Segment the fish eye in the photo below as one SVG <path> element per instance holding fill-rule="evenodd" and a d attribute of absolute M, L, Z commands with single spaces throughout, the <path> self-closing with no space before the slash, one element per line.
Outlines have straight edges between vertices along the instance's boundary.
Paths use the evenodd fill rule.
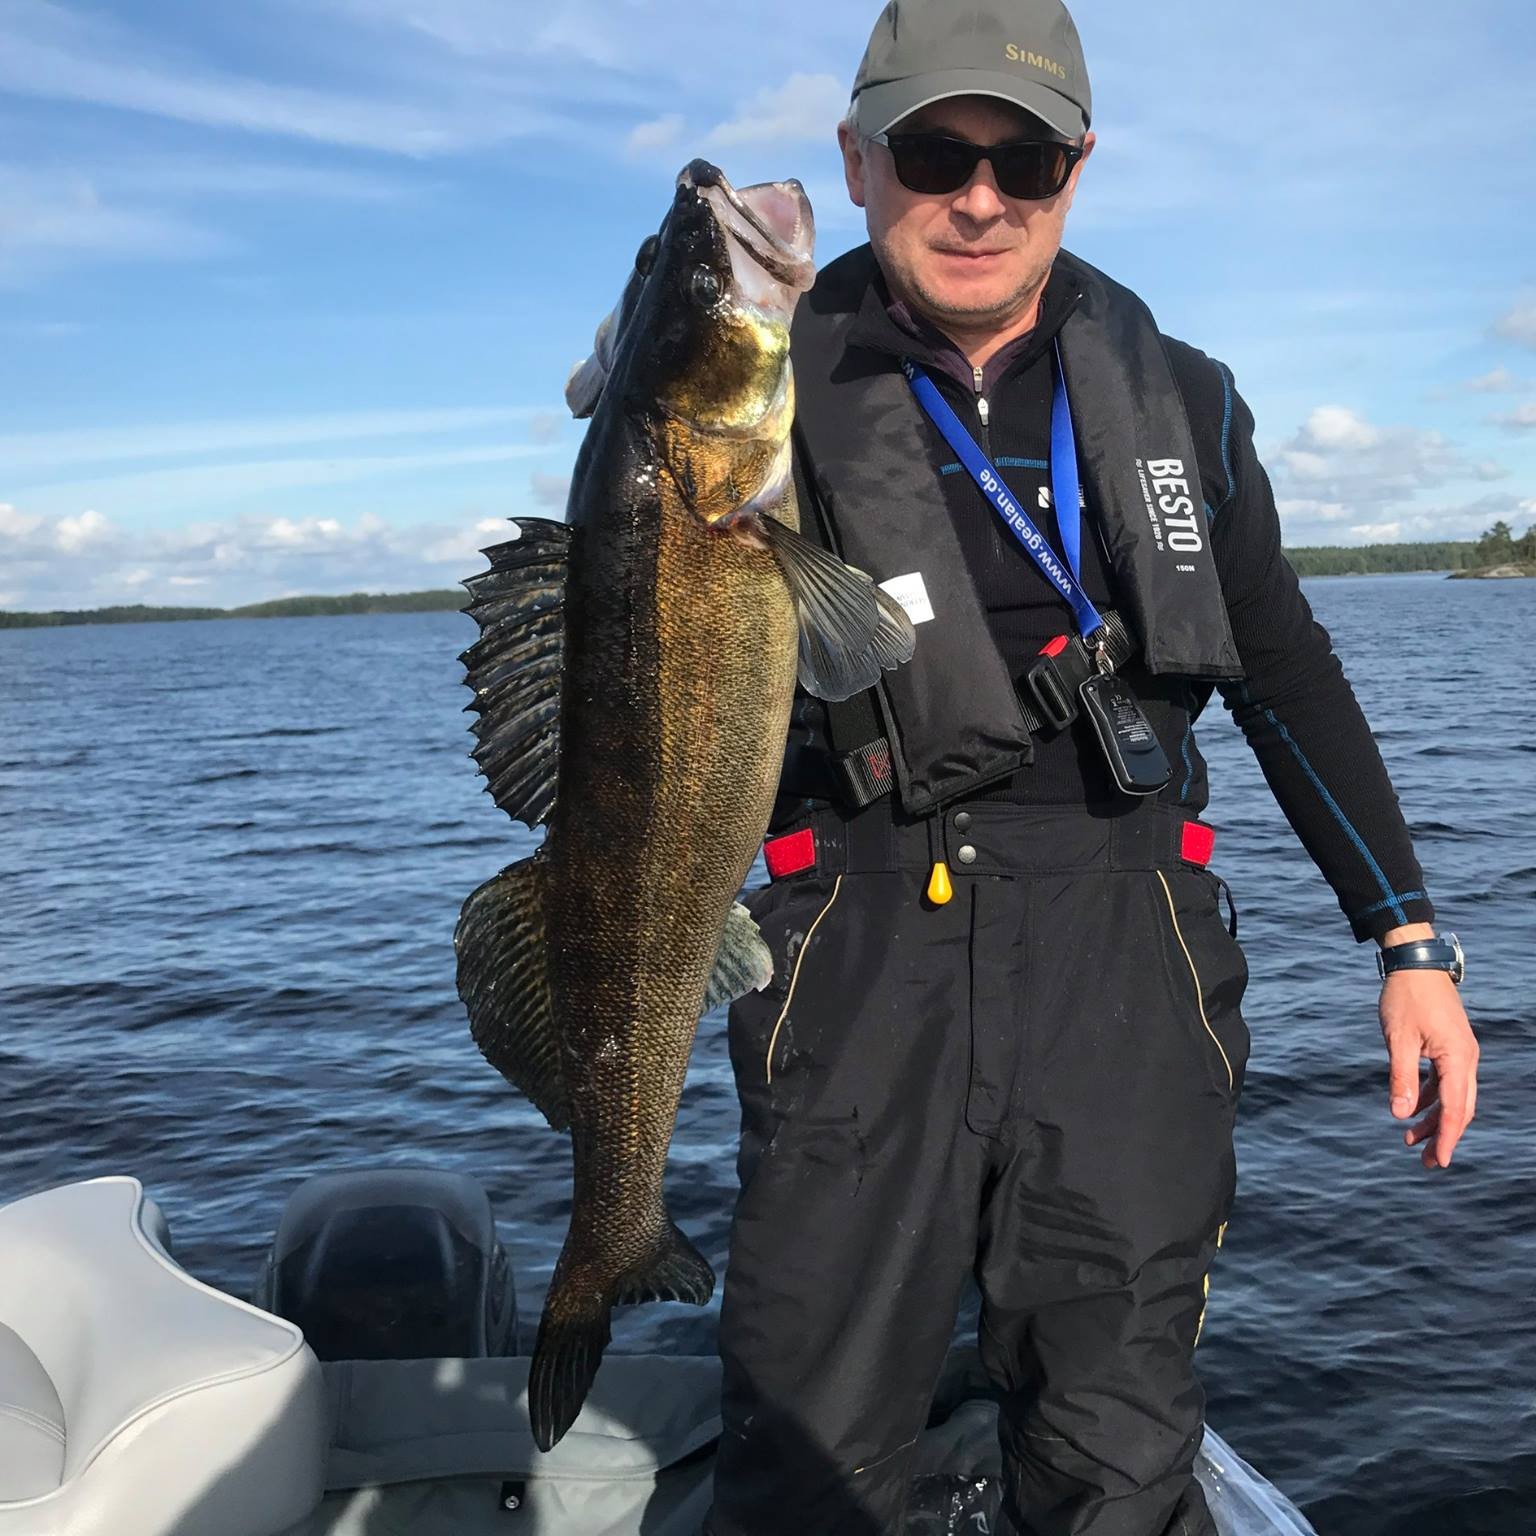
<path fill-rule="evenodd" d="M 651 234 L 641 245 L 636 255 L 634 264 L 636 272 L 643 277 L 648 276 L 653 268 L 659 246 L 659 237 Z"/>
<path fill-rule="evenodd" d="M 690 279 L 689 293 L 692 300 L 702 307 L 708 308 L 717 303 L 721 296 L 721 286 L 714 272 L 709 267 L 701 266 L 694 269 Z"/>

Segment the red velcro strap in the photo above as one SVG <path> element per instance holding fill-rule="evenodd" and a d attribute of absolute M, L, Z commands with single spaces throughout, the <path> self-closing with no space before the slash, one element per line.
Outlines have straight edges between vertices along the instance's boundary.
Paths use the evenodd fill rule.
<path fill-rule="evenodd" d="M 764 844 L 764 856 L 771 878 L 780 879 L 812 867 L 816 862 L 816 849 L 814 831 L 808 827 L 794 833 L 769 840 Z"/>
<path fill-rule="evenodd" d="M 1209 864 L 1214 848 L 1216 834 L 1214 828 L 1195 821 L 1188 821 L 1182 826 L 1181 845 L 1181 856 L 1187 862 L 1204 867 Z"/>

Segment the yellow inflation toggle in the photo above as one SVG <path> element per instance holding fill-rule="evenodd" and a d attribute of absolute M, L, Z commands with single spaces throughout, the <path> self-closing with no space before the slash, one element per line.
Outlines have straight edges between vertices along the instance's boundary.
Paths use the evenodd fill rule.
<path fill-rule="evenodd" d="M 940 859 L 933 866 L 926 893 L 929 900 L 936 905 L 946 905 L 953 897 L 953 888 L 949 872 L 945 863 Z"/>

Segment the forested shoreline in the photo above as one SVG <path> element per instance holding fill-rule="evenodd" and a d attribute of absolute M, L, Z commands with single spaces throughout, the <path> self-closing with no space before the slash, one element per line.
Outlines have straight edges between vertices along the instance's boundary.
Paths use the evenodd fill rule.
<path fill-rule="evenodd" d="M 64 610 L 44 612 L 0 611 L 0 629 L 122 623 L 319 616 L 461 610 L 467 599 L 460 589 L 437 589 L 406 593 L 297 596 L 234 608 L 121 605 L 89 610 Z M 1476 541 L 1446 541 L 1286 549 L 1286 557 L 1301 577 L 1419 572 L 1474 573 L 1499 567 L 1523 567 L 1526 575 L 1536 575 L 1536 523 L 1517 539 L 1508 524 L 1499 521 Z"/>
<path fill-rule="evenodd" d="M 228 609 L 207 607 L 167 607 L 147 605 L 121 605 L 89 610 L 65 610 L 46 612 L 0 612 L 0 628 L 49 627 L 73 625 L 184 621 L 241 618 L 272 618 L 460 610 L 468 600 L 463 590 L 439 589 L 405 593 L 296 596 Z"/>
<path fill-rule="evenodd" d="M 1501 520 L 1475 541 L 1407 542 L 1350 546 L 1300 547 L 1285 550 L 1286 558 L 1301 577 L 1439 571 L 1451 573 L 1471 572 L 1503 566 L 1536 564 L 1536 523 L 1517 539 L 1509 525 Z"/>

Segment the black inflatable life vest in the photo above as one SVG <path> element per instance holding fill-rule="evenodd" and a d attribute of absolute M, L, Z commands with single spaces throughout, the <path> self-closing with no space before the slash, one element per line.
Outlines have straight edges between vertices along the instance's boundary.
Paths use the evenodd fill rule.
<path fill-rule="evenodd" d="M 989 629 L 933 471 L 944 444 L 912 395 L 895 354 L 859 343 L 857 319 L 870 304 L 882 306 L 873 254 L 866 245 L 828 265 L 796 311 L 792 348 L 797 398 L 795 436 L 797 478 L 829 542 L 847 561 L 882 582 L 920 572 L 933 617 L 919 626 L 916 655 L 867 696 L 890 744 L 891 768 L 902 810 L 918 816 L 1014 772 L 1031 760 L 1031 740 L 1014 685 Z M 1121 613 L 1131 627 L 1148 671 L 1211 681 L 1242 676 L 1202 514 L 1199 470 L 1185 407 L 1151 313 L 1133 293 L 1063 251 L 1055 269 L 1076 288 L 1076 304 L 1058 334 L 1087 505 L 1103 535 Z"/>

